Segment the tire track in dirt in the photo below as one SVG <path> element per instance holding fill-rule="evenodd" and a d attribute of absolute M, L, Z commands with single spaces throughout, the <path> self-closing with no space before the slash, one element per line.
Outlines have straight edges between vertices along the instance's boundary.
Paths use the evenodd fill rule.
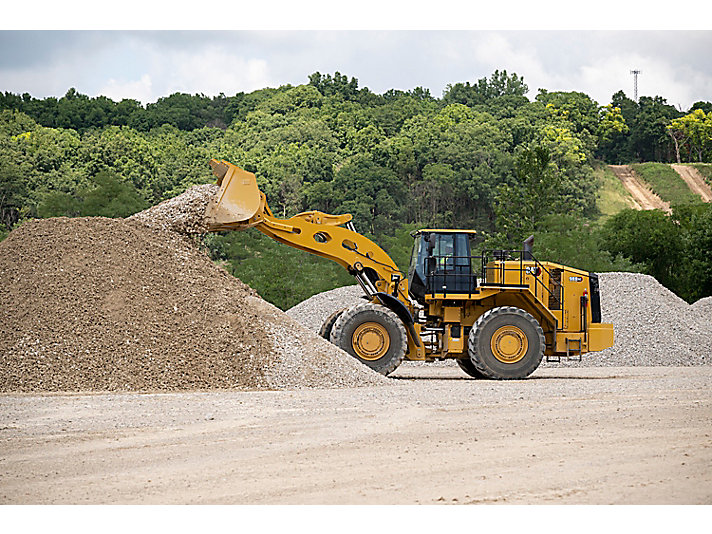
<path fill-rule="evenodd" d="M 631 167 L 628 165 L 609 165 L 609 167 L 619 179 L 623 185 L 630 193 L 637 205 L 636 209 L 645 210 L 660 209 L 668 213 L 672 212 L 669 203 L 664 201 L 638 179 Z"/>
<path fill-rule="evenodd" d="M 707 184 L 699 173 L 694 167 L 686 166 L 687 165 L 672 164 L 671 166 L 680 176 L 686 183 L 692 192 L 700 196 L 704 202 L 712 202 L 712 188 Z"/>

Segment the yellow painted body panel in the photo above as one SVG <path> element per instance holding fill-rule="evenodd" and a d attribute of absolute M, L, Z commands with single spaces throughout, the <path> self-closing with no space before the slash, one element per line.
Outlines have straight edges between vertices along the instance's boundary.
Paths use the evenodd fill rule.
<path fill-rule="evenodd" d="M 421 337 L 422 325 L 418 323 L 415 323 L 414 328 L 419 340 L 421 341 L 420 346 L 417 346 L 414 341 L 410 334 L 408 334 L 408 347 L 406 355 L 406 359 L 413 361 L 424 361 L 427 359 L 423 342 L 423 338 Z"/>
<path fill-rule="evenodd" d="M 603 323 L 598 324 L 594 323 L 589 325 L 588 336 L 588 350 L 592 352 L 595 351 L 600 351 L 613 346 L 615 339 L 613 324 Z"/>
<path fill-rule="evenodd" d="M 466 341 L 464 336 L 462 333 L 462 328 L 459 328 L 459 336 L 453 337 L 452 333 L 454 325 L 450 325 L 446 331 L 444 353 L 454 355 L 459 354 L 466 352 Z"/>
<path fill-rule="evenodd" d="M 558 332 L 556 338 L 556 349 L 552 354 L 566 354 L 567 350 L 567 345 L 571 352 L 575 351 L 577 353 L 579 352 L 579 348 L 586 353 L 586 334 L 582 332 L 577 333 L 571 332 Z"/>
<path fill-rule="evenodd" d="M 460 307 L 443 306 L 443 321 L 447 323 L 453 323 L 460 324 L 462 320 L 462 308 Z"/>
<path fill-rule="evenodd" d="M 220 189 L 215 198 L 211 200 L 205 215 L 209 225 L 215 227 L 248 220 L 259 212 L 261 205 L 261 195 L 257 184 L 255 175 L 228 163 L 211 160 L 210 164 L 219 180 Z"/>

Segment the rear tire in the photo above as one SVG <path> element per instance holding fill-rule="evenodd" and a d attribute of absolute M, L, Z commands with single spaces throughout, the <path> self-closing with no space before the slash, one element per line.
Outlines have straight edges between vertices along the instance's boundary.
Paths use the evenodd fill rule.
<path fill-rule="evenodd" d="M 481 373 L 480 373 L 469 358 L 464 359 L 458 359 L 456 360 L 459 366 L 465 373 L 474 378 L 479 379 L 488 378 Z"/>
<path fill-rule="evenodd" d="M 531 374 L 541 363 L 545 346 L 543 330 L 534 317 L 522 309 L 514 307 L 498 307 L 485 312 L 475 323 L 468 337 L 468 351 L 473 367 L 485 377 L 493 379 L 521 379 Z"/>
<path fill-rule="evenodd" d="M 349 307 L 336 318 L 331 330 L 330 341 L 378 373 L 385 375 L 392 373 L 402 361 L 408 346 L 405 327 L 402 322 L 394 312 L 382 305 L 368 302 Z"/>

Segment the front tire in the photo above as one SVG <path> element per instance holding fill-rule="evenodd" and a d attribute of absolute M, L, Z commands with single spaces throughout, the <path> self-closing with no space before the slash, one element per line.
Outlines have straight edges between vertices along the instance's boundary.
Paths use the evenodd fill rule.
<path fill-rule="evenodd" d="M 394 312 L 382 305 L 368 302 L 350 307 L 343 311 L 336 319 L 331 330 L 330 341 L 378 373 L 385 375 L 392 373 L 402 361 L 408 346 L 406 332 L 404 325 Z"/>
<path fill-rule="evenodd" d="M 539 365 L 543 357 L 545 342 L 543 330 L 534 317 L 522 309 L 514 307 L 498 307 L 485 312 L 475 323 L 468 337 L 468 351 L 473 367 L 485 377 L 493 379 L 521 379 L 531 374 Z"/>
<path fill-rule="evenodd" d="M 320 336 L 330 342 L 330 337 L 333 326 L 337 319 L 343 312 L 347 308 L 344 308 L 334 312 L 325 320 L 320 329 L 319 334 Z"/>

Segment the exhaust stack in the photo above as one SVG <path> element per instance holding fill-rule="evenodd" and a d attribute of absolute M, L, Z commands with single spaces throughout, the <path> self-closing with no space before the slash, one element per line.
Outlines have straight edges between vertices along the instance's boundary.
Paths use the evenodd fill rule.
<path fill-rule="evenodd" d="M 528 238 L 523 241 L 523 250 L 522 257 L 523 261 L 529 261 L 534 259 L 532 253 L 532 249 L 534 241 L 534 235 L 530 235 Z"/>

